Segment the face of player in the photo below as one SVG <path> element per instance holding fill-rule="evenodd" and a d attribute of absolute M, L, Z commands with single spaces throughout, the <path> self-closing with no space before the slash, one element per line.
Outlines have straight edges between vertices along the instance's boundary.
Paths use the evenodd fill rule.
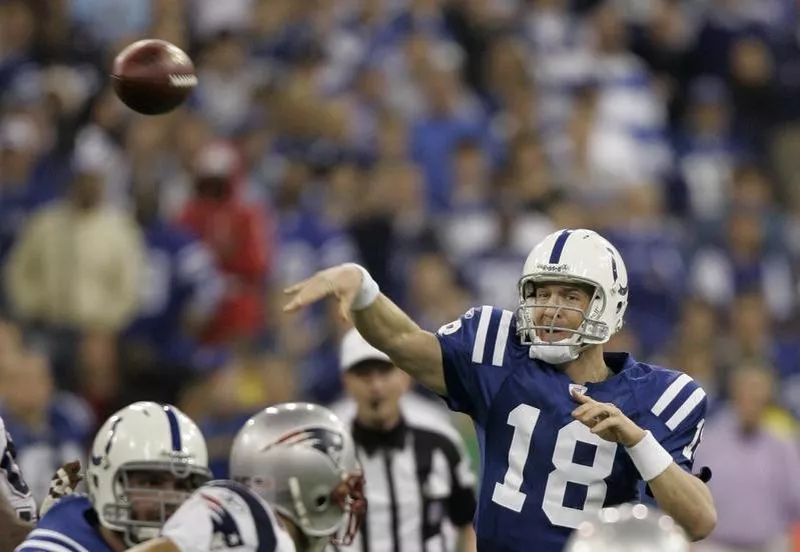
<path fill-rule="evenodd" d="M 584 314 L 588 308 L 592 297 L 590 287 L 563 283 L 545 283 L 534 286 L 531 281 L 525 290 L 525 299 L 528 305 L 536 305 L 533 309 L 533 318 L 536 326 L 550 326 L 574 330 L 578 329 L 584 321 Z M 537 336 L 544 341 L 555 342 L 569 338 L 572 334 L 568 331 L 550 331 L 546 329 L 541 329 L 537 331 Z"/>
<path fill-rule="evenodd" d="M 192 477 L 180 478 L 166 471 L 146 470 L 127 472 L 127 494 L 130 504 L 130 510 L 131 519 L 144 522 L 160 522 L 164 521 L 175 512 L 180 505 L 199 484 Z M 162 521 L 162 504 L 166 504 L 164 508 L 164 517 Z"/>
<path fill-rule="evenodd" d="M 360 423 L 368 427 L 379 429 L 390 429 L 396 425 L 400 417 L 400 399 L 410 386 L 410 379 L 404 372 L 395 366 L 383 361 L 365 361 L 351 368 L 345 375 L 344 383 L 349 393 L 354 399 L 357 405 L 357 417 Z"/>

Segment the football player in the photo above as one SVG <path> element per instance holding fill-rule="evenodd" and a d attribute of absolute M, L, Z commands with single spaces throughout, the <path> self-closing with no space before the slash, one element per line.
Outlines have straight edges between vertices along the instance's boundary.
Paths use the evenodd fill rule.
<path fill-rule="evenodd" d="M 603 509 L 594 520 L 584 522 L 571 536 L 564 552 L 690 552 L 690 543 L 682 529 L 669 517 L 655 509 L 641 504 L 627 504 L 619 506 Z"/>
<path fill-rule="evenodd" d="M 17 453 L 13 440 L 7 431 L 1 417 L 0 419 L 0 456 L 0 474 L 0 494 L 16 513 L 18 518 L 27 522 L 35 522 L 37 518 L 36 505 L 29 488 L 17 463 Z"/>
<path fill-rule="evenodd" d="M 695 450 L 701 438 L 707 403 L 703 389 L 686 374 L 639 362 L 626 353 L 603 353 L 603 345 L 621 328 L 628 301 L 628 284 L 625 263 L 614 246 L 594 231 L 582 229 L 556 231 L 537 244 L 527 258 L 518 284 L 519 302 L 516 313 L 489 306 L 475 307 L 434 334 L 423 330 L 381 292 L 365 268 L 350 263 L 324 270 L 286 290 L 291 297 L 284 310 L 291 313 L 331 295 L 339 301 L 342 316 L 351 317 L 360 334 L 421 383 L 445 397 L 452 409 L 471 415 L 478 434 L 483 478 L 475 521 L 479 550 L 527 550 L 535 543 L 538 552 L 560 552 L 572 531 L 603 507 L 637 500 L 639 479 L 644 480 L 660 507 L 684 528 L 692 540 L 706 537 L 716 524 L 716 511 L 707 485 L 691 473 Z"/>
<path fill-rule="evenodd" d="M 30 530 L 36 519 L 36 505 L 29 488 L 16 462 L 16 451 L 13 440 L 6 430 L 2 418 L 0 418 L 0 461 L 0 502 L 3 506 L 0 510 L 0 544 L 2 550 L 13 549 L 24 537 Z"/>
<path fill-rule="evenodd" d="M 135 552 L 202 552 L 232 550 L 241 552 L 321 552 L 328 544 L 347 545 L 351 543 L 366 512 L 362 477 L 351 436 L 340 420 L 329 409 L 309 403 L 288 403 L 267 408 L 247 421 L 235 438 L 230 457 L 231 481 L 213 481 L 203 486 L 171 517 L 162 531 L 162 537 L 135 548 Z"/>
<path fill-rule="evenodd" d="M 9 446 L 4 454 L 3 464 L 11 468 L 3 468 L 3 473 L 0 477 L 5 480 L 0 486 L 14 490 L 7 493 L 0 491 L 0 550 L 13 550 L 22 542 L 30 531 L 34 529 L 36 517 L 31 516 L 31 502 L 27 500 L 20 500 L 16 493 L 24 482 L 16 465 L 10 465 L 14 460 L 13 446 Z M 82 479 L 80 462 L 76 460 L 61 466 L 51 478 L 48 493 L 39 508 L 39 517 L 43 516 L 60 498 L 72 494 Z M 18 480 L 12 480 L 14 476 L 19 476 Z M 9 442 L 11 437 L 5 435 Z"/>
<path fill-rule="evenodd" d="M 61 498 L 47 512 L 18 548 L 16 552 L 117 552 L 157 536 L 164 522 L 192 492 L 210 479 L 205 441 L 197 425 L 177 408 L 152 402 L 136 402 L 122 409 L 109 418 L 98 431 L 93 444 L 86 474 L 88 497 L 76 495 Z"/>

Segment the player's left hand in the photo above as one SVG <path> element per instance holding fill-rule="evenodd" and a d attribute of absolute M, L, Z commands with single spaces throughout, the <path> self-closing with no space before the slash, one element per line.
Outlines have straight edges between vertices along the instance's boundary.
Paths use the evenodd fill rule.
<path fill-rule="evenodd" d="M 633 422 L 612 403 L 601 403 L 593 399 L 584 393 L 573 391 L 572 396 L 580 405 L 572 412 L 572 416 L 590 428 L 591 432 L 610 442 L 615 442 L 627 447 L 633 446 L 645 437 L 645 431 Z"/>

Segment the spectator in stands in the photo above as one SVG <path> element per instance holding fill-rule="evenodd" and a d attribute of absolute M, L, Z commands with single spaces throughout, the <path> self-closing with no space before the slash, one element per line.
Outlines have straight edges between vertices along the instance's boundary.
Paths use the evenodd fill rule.
<path fill-rule="evenodd" d="M 146 243 L 147 255 L 139 288 L 140 298 L 137 316 L 123 334 L 123 356 L 128 362 L 122 367 L 128 371 L 124 389 L 128 398 L 122 402 L 129 403 L 139 400 L 157 400 L 176 405 L 179 392 L 196 376 L 220 363 L 224 351 L 200 347 L 197 338 L 216 312 L 225 291 L 225 282 L 217 269 L 214 257 L 202 242 L 173 223 L 160 218 L 158 185 L 141 183 L 134 190 L 134 212 Z M 162 383 L 154 391 L 152 384 L 154 377 L 160 377 Z"/>
<path fill-rule="evenodd" d="M 4 263 L 8 254 L 24 223 L 33 210 L 54 197 L 58 191 L 52 173 L 43 178 L 37 166 L 44 149 L 44 143 L 41 130 L 32 117 L 23 114 L 7 117 L 0 127 L 0 263 Z"/>
<path fill-rule="evenodd" d="M 89 438 L 93 435 L 94 419 L 86 404 L 76 396 L 67 392 L 58 392 L 54 387 L 49 360 L 44 356 L 25 349 L 0 357 L 0 414 L 17 447 L 17 461 L 37 503 L 41 504 L 49 488 L 51 476 L 62 464 L 86 457 Z"/>
<path fill-rule="evenodd" d="M 770 316 L 763 296 L 757 292 L 745 292 L 738 296 L 731 305 L 728 333 L 716 355 L 722 365 L 730 368 L 743 359 L 765 359 L 773 368 L 780 383 L 778 397 L 782 404 L 791 410 L 796 416 L 800 416 L 800 369 L 796 360 L 800 357 L 800 345 L 790 332 L 787 336 Z"/>
<path fill-rule="evenodd" d="M 609 228 L 605 235 L 617 248 L 626 260 L 631 297 L 637 297 L 626 314 L 626 324 L 636 328 L 643 354 L 650 355 L 664 347 L 670 331 L 678 321 L 681 303 L 686 287 L 685 245 L 682 229 L 667 218 L 662 189 L 656 182 L 643 182 L 624 191 L 618 203 L 620 209 L 607 219 Z"/>
<path fill-rule="evenodd" d="M 451 206 L 453 190 L 453 170 L 448 161 L 462 139 L 471 138 L 479 140 L 487 151 L 491 151 L 490 135 L 486 131 L 487 117 L 473 93 L 464 87 L 458 79 L 459 59 L 450 57 L 433 57 L 423 71 L 420 84 L 424 95 L 424 109 L 411 126 L 410 133 L 412 156 L 422 169 L 425 177 L 426 206 L 430 213 L 439 213 Z"/>
<path fill-rule="evenodd" d="M 750 208 L 736 208 L 729 214 L 719 244 L 703 247 L 694 257 L 690 271 L 690 287 L 692 292 L 720 308 L 732 301 L 735 295 L 752 290 L 758 290 L 766 300 L 770 316 L 776 320 L 785 321 L 795 314 L 797 298 L 790 265 L 783 251 L 769 246 L 767 239 L 767 214 Z"/>
<path fill-rule="evenodd" d="M 32 7 L 24 0 L 14 0 L 0 4 L 0 100 L 4 102 L 20 103 L 25 99 L 38 99 L 34 79 L 38 69 L 35 57 L 34 42 L 36 31 L 36 15 Z"/>
<path fill-rule="evenodd" d="M 230 344 L 246 342 L 255 336 L 263 324 L 263 306 L 265 287 L 271 264 L 272 245 L 265 213 L 259 206 L 247 202 L 242 196 L 242 166 L 236 150 L 228 143 L 216 142 L 201 148 L 195 161 L 194 197 L 186 204 L 180 217 L 180 225 L 200 238 L 215 256 L 219 267 L 226 280 L 225 295 L 217 312 L 202 335 L 202 340 L 209 344 Z"/>
<path fill-rule="evenodd" d="M 6 267 L 6 291 L 16 314 L 27 323 L 40 323 L 53 328 L 118 333 L 134 317 L 137 308 L 139 276 L 144 257 L 141 237 L 132 218 L 110 206 L 104 201 L 104 182 L 102 176 L 102 159 L 76 157 L 74 164 L 75 175 L 67 196 L 36 211 L 23 230 Z"/>
<path fill-rule="evenodd" d="M 734 552 L 744 550 L 778 551 L 788 549 L 788 536 L 792 525 L 800 521 L 800 458 L 796 444 L 770 433 L 763 425 L 765 413 L 772 401 L 775 382 L 770 366 L 757 361 L 745 361 L 732 372 L 730 380 L 730 404 L 709 420 L 703 430 L 704 438 L 697 452 L 695 463 L 699 466 L 710 466 L 713 476 L 709 483 L 717 508 L 718 522 L 715 530 L 705 541 L 695 544 L 699 552 Z"/>

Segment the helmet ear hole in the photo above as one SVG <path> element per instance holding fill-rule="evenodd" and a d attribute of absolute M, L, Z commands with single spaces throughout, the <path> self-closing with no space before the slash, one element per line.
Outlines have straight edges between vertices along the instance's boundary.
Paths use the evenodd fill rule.
<path fill-rule="evenodd" d="M 324 495 L 318 495 L 314 501 L 314 506 L 317 511 L 322 511 L 326 509 L 330 501 L 328 496 Z"/>

